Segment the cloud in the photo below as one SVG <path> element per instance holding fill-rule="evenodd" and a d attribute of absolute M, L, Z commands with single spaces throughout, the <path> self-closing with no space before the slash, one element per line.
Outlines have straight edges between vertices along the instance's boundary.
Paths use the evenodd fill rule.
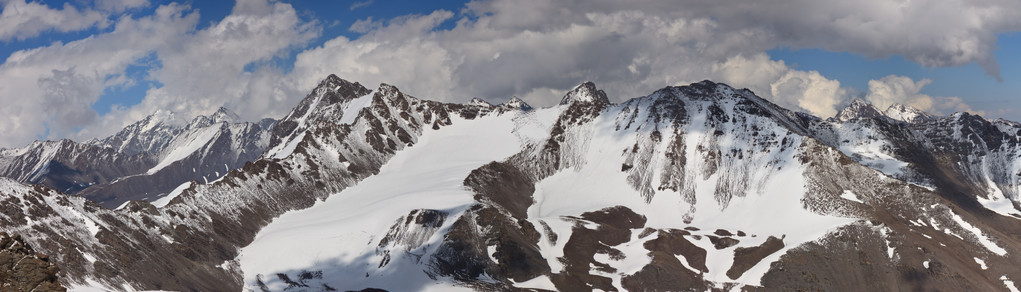
<path fill-rule="evenodd" d="M 37 2 L 27 2 L 23 0 L 9 0 L 3 4 L 2 12 L 0 12 L 0 41 L 9 41 L 13 39 L 22 40 L 37 36 L 41 33 L 47 31 L 69 32 L 78 31 L 94 27 L 105 28 L 109 23 L 105 14 L 92 10 L 86 10 L 82 11 L 66 2 L 61 9 L 54 9 Z"/>
<path fill-rule="evenodd" d="M 974 110 L 961 99 L 957 97 L 934 97 L 920 93 L 924 86 L 931 84 L 932 80 L 926 79 L 915 81 L 908 77 L 895 75 L 889 75 L 877 80 L 870 80 L 868 83 L 868 92 L 865 97 L 868 101 L 880 109 L 885 109 L 894 104 L 900 104 L 910 106 L 925 111 L 934 113 L 945 114 L 956 112 L 966 112 L 981 113 Z"/>
<path fill-rule="evenodd" d="M 545 2 L 534 5 L 516 5 L 497 1 L 485 3 L 498 6 L 476 7 L 480 2 L 468 4 L 477 18 L 460 18 L 451 30 L 435 30 L 439 25 L 453 19 L 454 13 L 440 10 L 427 15 L 408 16 L 387 21 L 361 20 L 351 29 L 366 34 L 358 39 L 339 37 L 298 54 L 293 72 L 288 76 L 295 85 L 311 86 L 326 74 L 335 73 L 342 77 L 372 85 L 384 82 L 396 85 L 408 92 L 433 99 L 461 102 L 478 95 L 498 103 L 516 95 L 538 106 L 554 105 L 563 92 L 584 81 L 594 81 L 617 101 L 649 93 L 659 88 L 711 79 L 740 87 L 749 87 L 759 94 L 787 106 L 821 115 L 833 115 L 836 106 L 848 93 L 837 81 L 827 79 L 816 72 L 797 71 L 763 53 L 768 39 L 741 31 L 733 32 L 720 30 L 720 24 L 709 18 L 672 18 L 644 11 L 628 10 L 607 13 L 585 12 L 559 14 L 563 9 L 547 10 L 560 2 Z M 535 19 L 523 19 L 514 15 L 540 15 Z"/>
<path fill-rule="evenodd" d="M 135 8 L 144 7 L 148 6 L 150 4 L 148 0 L 95 0 L 94 4 L 96 8 L 102 11 L 114 12 L 115 13 Z"/>
<path fill-rule="evenodd" d="M 353 11 L 357 9 L 366 7 L 372 4 L 373 4 L 374 0 L 367 0 L 365 1 L 356 1 L 351 4 L 349 8 L 349 10 Z"/>
<path fill-rule="evenodd" d="M 482 0 L 470 2 L 456 12 L 442 10 L 387 19 L 363 18 L 348 28 L 361 35 L 355 38 L 340 36 L 309 46 L 321 31 L 319 22 L 302 19 L 289 4 L 265 0 L 239 0 L 230 15 L 206 28 L 196 31 L 197 13 L 182 5 L 171 4 L 158 7 L 156 16 L 118 18 L 112 31 L 76 41 L 16 52 L 0 68 L 0 79 L 12 85 L 0 88 L 0 99 L 10 105 L 0 109 L 0 131 L 6 134 L 0 144 L 22 143 L 50 130 L 52 138 L 75 129 L 74 121 L 88 124 L 70 136 L 85 138 L 105 135 L 162 107 L 188 115 L 203 114 L 221 104 L 236 110 L 245 119 L 282 116 L 324 76 L 334 73 L 370 87 L 386 82 L 419 97 L 460 103 L 477 96 L 499 103 L 516 95 L 537 106 L 554 105 L 563 93 L 583 81 L 595 81 L 615 102 L 646 94 L 665 86 L 682 85 L 707 79 L 747 88 L 783 106 L 827 117 L 856 92 L 814 71 L 799 70 L 772 58 L 765 52 L 778 47 L 813 48 L 854 53 L 871 58 L 899 56 L 932 68 L 977 63 L 992 76 L 998 76 L 998 66 L 992 54 L 998 34 L 1021 30 L 1021 2 L 1001 0 L 971 1 L 947 0 L 893 2 L 880 0 L 850 2 L 799 0 L 739 3 L 707 0 L 654 0 L 625 2 L 606 0 Z M 85 113 L 64 121 L 54 113 L 38 116 L 19 113 L 43 111 L 35 100 L 59 100 L 64 92 L 84 92 L 73 104 L 87 104 L 95 98 L 94 83 L 73 80 L 100 80 L 104 89 L 139 81 L 126 76 L 125 67 L 151 58 L 154 64 L 146 75 L 156 84 L 138 105 L 118 108 L 99 118 Z M 932 111 L 967 110 L 967 104 L 957 97 L 932 97 L 919 92 L 929 81 L 890 77 L 877 80 L 867 93 L 879 103 L 900 102 Z M 0 39 L 60 29 L 48 22 L 32 26 L 1 25 Z M 61 13 L 74 12 L 86 20 L 69 29 L 103 26 L 106 18 L 88 18 L 90 10 L 80 11 L 66 5 Z M 129 0 L 96 5 L 103 11 L 127 10 L 149 4 L 145 1 Z M 0 22 L 29 23 L 18 18 L 0 18 Z M 293 66 L 280 65 L 293 53 Z M 355 2 L 350 9 L 368 6 L 369 2 Z M 78 77 L 59 79 L 60 73 Z M 40 82 L 44 80 L 72 80 L 67 82 Z"/>
<path fill-rule="evenodd" d="M 42 98 L 38 102 L 42 107 L 44 115 L 54 118 L 55 121 L 49 129 L 49 136 L 62 137 L 72 133 L 80 126 L 91 124 L 98 116 L 96 112 L 91 109 L 91 104 L 95 102 L 103 91 L 103 79 L 97 74 L 78 74 L 75 67 L 65 70 L 53 70 L 52 74 L 38 78 L 38 85 L 42 90 Z"/>
<path fill-rule="evenodd" d="M 128 82 L 122 77 L 126 68 L 161 46 L 176 43 L 189 31 L 193 30 L 198 20 L 198 14 L 186 13 L 187 7 L 178 5 L 167 5 L 157 8 L 153 15 L 136 18 L 125 17 L 118 20 L 110 32 L 67 43 L 57 42 L 44 47 L 13 52 L 0 67 L 0 80 L 4 81 L 0 89 L 0 115 L 0 146 L 22 145 L 38 138 L 65 138 L 81 127 L 92 127 L 98 119 L 91 107 L 106 86 L 116 86 Z"/>
<path fill-rule="evenodd" d="M 162 85 L 148 90 L 140 103 L 134 106 L 113 111 L 99 123 L 92 125 L 77 135 L 82 138 L 106 135 L 159 109 L 168 109 L 186 117 L 207 114 L 221 106 L 225 106 L 237 112 L 242 119 L 255 120 L 269 116 L 280 116 L 292 107 L 299 93 L 295 91 L 279 91 L 274 88 L 293 88 L 279 79 L 280 70 L 275 68 L 271 61 L 275 58 L 285 56 L 288 51 L 297 48 L 318 36 L 320 29 L 315 22 L 307 22 L 300 19 L 295 9 L 289 4 L 262 0 L 242 0 L 237 2 L 231 13 L 222 20 L 204 29 L 180 35 L 178 40 L 162 44 L 153 50 L 161 65 L 151 70 L 148 76 Z M 284 94 L 292 98 L 283 98 Z"/>
<path fill-rule="evenodd" d="M 70 137 L 81 140 L 108 135 L 158 109 L 174 110 L 185 116 L 204 114 L 222 105 L 237 110 L 243 118 L 253 120 L 291 108 L 297 95 L 291 91 L 285 92 L 289 98 L 266 99 L 260 86 L 250 84 L 254 79 L 283 89 L 294 86 L 269 82 L 281 74 L 272 61 L 318 36 L 319 30 L 316 22 L 302 21 L 290 4 L 258 0 L 240 0 L 229 15 L 205 29 L 196 30 L 199 14 L 187 6 L 172 4 L 157 7 L 153 15 L 138 18 L 122 17 L 111 31 L 68 43 L 55 43 L 48 46 L 12 53 L 0 67 L 0 79 L 5 81 L 0 90 L 0 133 L 0 146 L 23 145 L 39 137 L 52 139 Z M 149 89 L 140 103 L 130 107 L 117 107 L 101 117 L 90 107 L 107 88 L 123 86 L 137 81 L 127 76 L 127 68 L 133 65 L 151 66 L 145 75 L 158 85 Z M 276 72 L 272 78 L 265 78 L 266 72 Z"/>
<path fill-rule="evenodd" d="M 349 28 L 349 31 L 360 33 L 366 33 L 379 28 L 383 26 L 383 23 L 380 21 L 374 21 L 372 16 L 368 17 L 368 18 L 355 21 Z"/>

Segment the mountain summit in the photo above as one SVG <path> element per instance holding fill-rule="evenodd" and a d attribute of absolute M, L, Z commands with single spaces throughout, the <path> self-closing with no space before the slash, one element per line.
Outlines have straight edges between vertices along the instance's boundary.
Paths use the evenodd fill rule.
<path fill-rule="evenodd" d="M 838 121 L 847 122 L 856 119 L 870 118 L 885 117 L 882 111 L 871 104 L 861 99 L 855 98 L 851 103 L 841 110 L 838 113 L 834 118 Z"/>
<path fill-rule="evenodd" d="M 560 103 L 562 105 L 577 103 L 609 104 L 610 103 L 604 91 L 597 89 L 594 83 L 590 82 L 586 82 L 577 86 L 563 97 Z"/>

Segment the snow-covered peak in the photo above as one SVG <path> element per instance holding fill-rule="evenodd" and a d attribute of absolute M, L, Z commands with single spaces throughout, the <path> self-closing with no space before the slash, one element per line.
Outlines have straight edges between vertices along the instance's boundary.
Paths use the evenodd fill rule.
<path fill-rule="evenodd" d="M 604 91 L 597 89 L 594 83 L 590 82 L 586 82 L 577 86 L 565 95 L 560 103 L 562 105 L 578 102 L 585 103 L 594 103 L 609 104 L 609 101 Z"/>
<path fill-rule="evenodd" d="M 241 122 L 240 117 L 235 113 L 224 107 L 220 107 L 218 110 L 208 115 L 198 116 L 194 118 L 188 127 L 192 129 L 201 128 L 224 123 L 231 124 Z"/>
<path fill-rule="evenodd" d="M 187 124 L 186 120 L 174 112 L 162 109 L 159 109 L 140 121 L 133 124 L 137 126 L 138 131 L 142 132 L 151 131 L 151 130 L 162 126 L 171 127 L 182 127 Z"/>
<path fill-rule="evenodd" d="M 515 109 L 519 109 L 524 111 L 528 111 L 533 109 L 533 107 L 531 106 L 523 100 L 519 98 L 515 95 L 513 98 L 506 102 L 502 104 L 502 106 Z"/>
<path fill-rule="evenodd" d="M 153 153 L 160 151 L 171 139 L 182 131 L 190 123 L 178 114 L 167 110 L 159 109 L 152 114 L 141 120 L 127 126 L 117 133 L 113 135 L 100 140 L 91 141 L 92 144 L 115 149 L 120 152 L 130 155 L 134 155 L 142 152 Z"/>
<path fill-rule="evenodd" d="M 918 109 L 900 104 L 892 104 L 884 113 L 885 115 L 895 120 L 911 123 L 920 123 L 931 119 L 930 115 Z"/>
<path fill-rule="evenodd" d="M 220 107 L 217 111 L 213 113 L 210 117 L 214 119 L 217 123 L 222 122 L 234 123 L 235 122 L 240 121 L 240 117 L 232 111 L 224 107 Z"/>
<path fill-rule="evenodd" d="M 886 116 L 881 111 L 874 106 L 861 99 L 854 99 L 850 104 L 839 112 L 834 118 L 839 121 L 844 122 L 856 119 L 865 118 L 873 118 Z"/>
<path fill-rule="evenodd" d="M 486 107 L 490 107 L 494 106 L 490 103 L 480 98 L 472 98 L 469 103 L 469 105 L 479 106 Z"/>
<path fill-rule="evenodd" d="M 350 82 L 342 79 L 332 74 L 326 78 L 309 94 L 287 115 L 274 126 L 272 138 L 270 143 L 271 147 L 279 145 L 283 141 L 308 127 L 310 123 L 326 120 L 337 120 L 342 117 L 336 116 L 344 111 L 339 108 L 350 101 L 373 92 L 356 82 Z"/>

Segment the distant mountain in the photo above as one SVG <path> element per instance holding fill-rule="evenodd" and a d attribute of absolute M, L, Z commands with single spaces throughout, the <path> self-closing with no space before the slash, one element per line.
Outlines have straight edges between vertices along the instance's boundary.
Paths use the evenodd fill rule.
<path fill-rule="evenodd" d="M 1021 124 L 959 113 L 944 118 L 897 105 L 883 111 L 859 99 L 830 120 L 787 110 L 744 90 L 708 81 L 664 89 L 614 105 L 593 83 L 584 83 L 565 94 L 558 106 L 534 109 L 516 104 L 493 105 L 480 99 L 462 105 L 418 99 L 384 83 L 374 90 L 330 75 L 271 130 L 262 156 L 214 181 L 181 184 L 157 202 L 132 201 L 115 211 L 43 186 L 0 179 L 0 230 L 18 233 L 62 267 L 61 282 L 72 288 L 188 290 L 319 291 L 378 289 L 393 291 L 446 290 L 671 291 L 704 290 L 831 291 L 956 290 L 1005 291 L 1015 289 L 1021 270 L 1015 255 L 1021 252 L 1021 146 Z M 188 149 L 204 127 L 195 126 L 168 139 L 138 139 L 130 149 Z M 181 161 L 157 154 L 143 174 L 168 159 L 175 161 L 154 172 L 159 173 Z M 220 123 L 219 133 L 236 124 Z"/>
<path fill-rule="evenodd" d="M 193 180 L 210 181 L 217 179 L 231 170 L 257 158 L 265 151 L 274 120 L 264 120 L 259 123 L 242 122 L 236 114 L 223 107 L 208 116 L 198 116 L 188 123 L 172 112 L 158 111 L 142 120 L 128 126 L 112 136 L 81 143 L 68 140 L 37 142 L 23 148 L 0 150 L 0 175 L 23 182 L 41 184 L 58 189 L 63 192 L 85 196 L 109 208 L 116 207 L 129 200 L 146 199 L 154 200 L 166 194 L 182 183 Z"/>

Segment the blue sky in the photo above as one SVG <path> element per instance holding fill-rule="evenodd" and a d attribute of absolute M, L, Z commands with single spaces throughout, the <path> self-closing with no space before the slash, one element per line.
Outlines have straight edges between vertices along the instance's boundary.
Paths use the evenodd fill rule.
<path fill-rule="evenodd" d="M 169 109 L 185 117 L 205 114 L 225 105 L 247 120 L 282 116 L 328 73 L 373 87 L 384 82 L 398 86 L 405 92 L 428 99 L 461 102 L 477 96 L 498 103 L 516 95 L 537 106 L 553 105 L 565 91 L 584 81 L 593 81 L 616 101 L 648 94 L 656 89 L 708 79 L 750 89 L 782 106 L 828 118 L 853 98 L 863 98 L 882 108 L 898 102 L 941 115 L 963 110 L 994 118 L 1021 120 L 1021 82 L 1021 5 L 1015 1 L 993 0 L 979 4 L 947 0 L 929 3 L 870 0 L 847 3 L 840 1 L 786 0 L 768 3 L 697 0 L 672 1 L 546 0 L 411 1 L 381 0 L 358 1 L 268 0 L 215 1 L 99 0 L 45 1 L 5 0 L 0 20 L 0 96 L 0 147 L 19 146 L 36 139 L 86 139 L 104 136 L 159 109 Z"/>

